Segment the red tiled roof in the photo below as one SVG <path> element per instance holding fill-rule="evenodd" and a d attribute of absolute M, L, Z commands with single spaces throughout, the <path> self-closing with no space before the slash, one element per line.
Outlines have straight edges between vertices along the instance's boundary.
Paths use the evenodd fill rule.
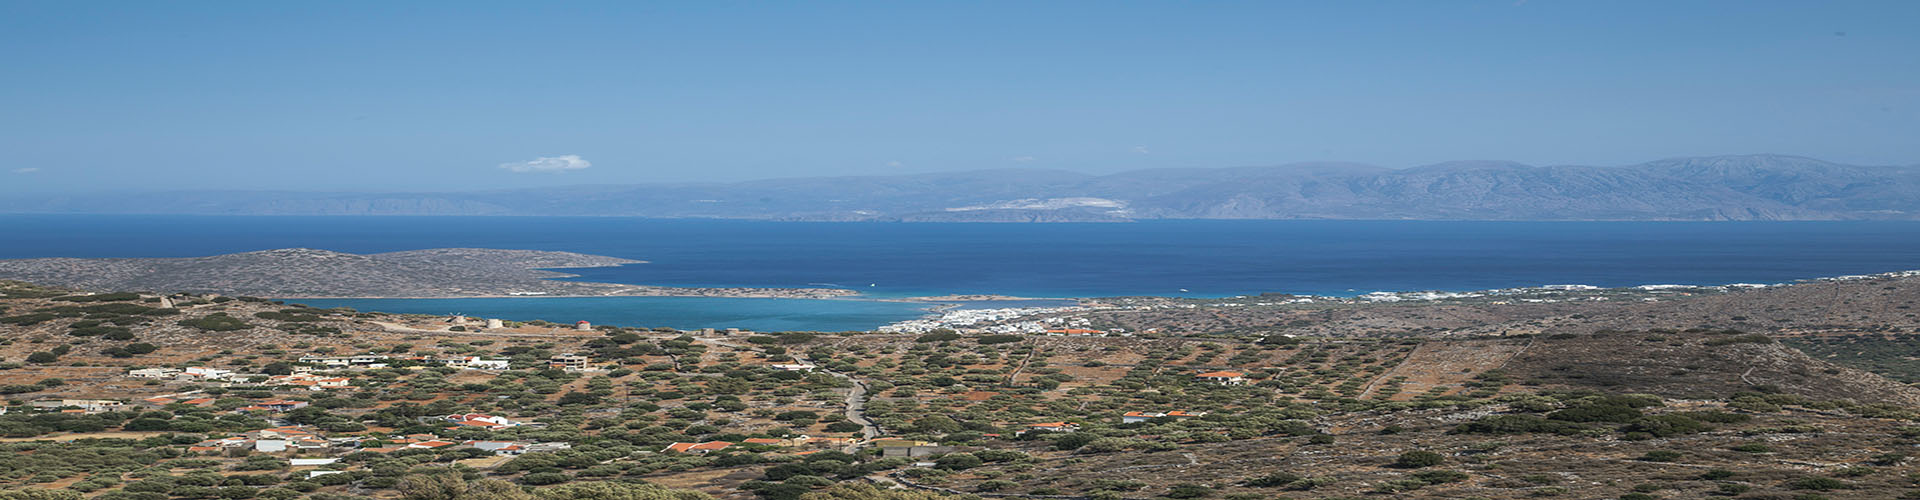
<path fill-rule="evenodd" d="M 701 443 L 680 443 L 678 442 L 670 444 L 666 451 L 684 452 L 700 450 L 707 451 L 717 451 L 732 446 L 733 443 L 722 441 L 712 441 Z"/>

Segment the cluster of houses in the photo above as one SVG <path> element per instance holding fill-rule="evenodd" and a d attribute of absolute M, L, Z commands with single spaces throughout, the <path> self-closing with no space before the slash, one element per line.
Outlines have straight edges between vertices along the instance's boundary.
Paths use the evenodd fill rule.
<path fill-rule="evenodd" d="M 325 356 L 307 356 L 297 359 L 301 363 L 317 364 L 331 368 L 384 368 L 388 366 L 389 356 L 368 354 L 364 355 L 331 357 Z"/>
<path fill-rule="evenodd" d="M 245 383 L 262 382 L 272 385 L 285 385 L 302 386 L 314 391 L 351 388 L 351 382 L 349 378 L 313 374 L 311 369 L 304 367 L 295 368 L 295 373 L 287 375 L 242 374 L 229 370 L 204 367 L 189 367 L 184 369 L 166 368 L 148 368 L 129 370 L 126 375 L 131 378 L 165 380 L 180 382 L 210 382 L 228 386 L 234 383 Z"/>
<path fill-rule="evenodd" d="M 291 375 L 246 374 L 224 369 L 204 367 L 170 368 L 164 367 L 135 369 L 127 372 L 129 378 L 182 382 L 219 383 L 226 385 L 264 381 L 277 384 L 303 386 L 316 391 L 353 387 L 347 377 L 314 375 L 314 366 L 295 366 Z M 471 370 L 505 370 L 509 368 L 510 359 L 488 359 L 471 356 L 435 358 L 421 356 L 398 358 L 381 355 L 357 355 L 353 356 L 305 356 L 297 360 L 304 365 L 317 365 L 326 369 L 371 369 L 388 367 L 390 361 L 397 359 Z M 554 356 L 553 362 L 569 369 L 587 369 L 586 357 L 570 355 Z"/>
<path fill-rule="evenodd" d="M 444 440 L 431 434 L 417 434 L 380 439 L 363 437 L 326 438 L 304 426 L 284 426 L 247 432 L 240 435 L 203 441 L 189 446 L 186 451 L 208 453 L 226 453 L 238 450 L 260 453 L 318 454 L 339 454 L 359 452 L 387 453 L 410 449 L 447 449 L 464 447 L 479 449 L 498 455 L 517 455 L 533 452 L 550 452 L 569 449 L 572 445 L 562 442 L 543 443 L 537 442 L 472 440 L 461 442 Z"/>
<path fill-rule="evenodd" d="M 127 403 L 119 400 L 91 399 L 45 399 L 30 402 L 28 407 L 41 411 L 57 411 L 65 413 L 93 414 L 127 409 Z M 277 399 L 272 399 L 252 403 L 234 410 L 238 412 L 261 412 L 284 413 L 308 406 L 308 402 Z M 196 406 L 208 406 L 216 402 L 215 398 L 203 397 L 192 398 L 163 396 L 143 399 L 142 403 L 158 407 L 173 404 L 184 404 Z"/>
<path fill-rule="evenodd" d="M 115 400 L 81 399 L 47 399 L 28 402 L 30 407 L 39 411 L 59 411 L 65 413 L 82 413 L 89 414 L 116 411 L 124 408 L 126 403 Z"/>
<path fill-rule="evenodd" d="M 248 376 L 229 370 L 204 367 L 189 367 L 184 369 L 166 368 L 150 368 L 130 370 L 126 376 L 133 378 L 168 380 L 187 382 L 205 382 L 209 381 L 228 382 L 244 381 Z"/>
<path fill-rule="evenodd" d="M 285 426 L 247 432 L 237 436 L 202 441 L 188 447 L 186 451 L 224 453 L 233 450 L 246 450 L 263 453 L 337 453 L 360 448 L 361 438 L 325 438 L 302 426 Z"/>
<path fill-rule="evenodd" d="M 737 446 L 798 447 L 843 447 L 857 442 L 857 438 L 845 437 L 811 437 L 802 435 L 786 439 L 770 438 L 748 438 L 739 442 L 719 441 L 695 442 L 674 442 L 660 451 L 664 452 L 696 454 L 705 454 L 723 450 Z"/>
<path fill-rule="evenodd" d="M 309 406 L 309 402 L 280 399 L 268 399 L 254 402 L 234 409 L 233 412 L 250 412 L 285 413 Z M 215 403 L 217 398 L 207 397 L 189 397 L 192 395 L 177 395 L 173 396 L 162 396 L 143 399 L 141 402 L 158 407 L 176 404 L 205 407 Z"/>
<path fill-rule="evenodd" d="M 305 387 L 313 391 L 348 389 L 353 388 L 350 378 L 317 375 L 310 373 L 296 373 L 288 375 L 277 375 L 268 377 L 268 385 L 288 385 Z"/>
<path fill-rule="evenodd" d="M 435 364 L 463 369 L 482 370 L 505 370 L 509 368 L 510 360 L 504 359 L 488 359 L 472 356 L 437 357 L 416 356 L 397 358 L 384 355 L 365 354 L 353 356 L 309 356 L 298 359 L 302 363 L 318 364 L 330 368 L 361 369 L 386 368 L 396 359 L 426 364 Z"/>

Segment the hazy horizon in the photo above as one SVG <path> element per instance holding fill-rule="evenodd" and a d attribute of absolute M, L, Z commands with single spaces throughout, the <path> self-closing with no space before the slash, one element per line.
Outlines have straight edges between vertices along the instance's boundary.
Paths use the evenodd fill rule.
<path fill-rule="evenodd" d="M 1913 165 L 1920 160 L 1920 61 L 1916 3 L 1502 1 L 1342 4 L 1010 3 L 928 4 L 577 3 L 561 5 L 430 3 L 252 4 L 0 3 L 0 66 L 17 76 L 1 87 L 0 193 L 16 195 L 197 189 L 398 192 L 471 191 L 553 186 L 709 182 L 1032 168 L 1100 175 L 1151 168 L 1217 168 L 1336 160 L 1399 168 L 1456 160 L 1506 160 L 1535 165 L 1623 165 L 1674 157 L 1775 152 L 1855 165 Z"/>
<path fill-rule="evenodd" d="M 564 182 L 571 178 L 561 177 L 558 183 L 527 186 L 484 187 L 437 189 L 431 187 L 412 189 L 371 186 L 359 188 L 305 188 L 298 186 L 271 188 L 149 188 L 131 187 L 117 189 L 75 190 L 63 194 L 165 193 L 197 191 L 226 192 L 281 192 L 318 194 L 335 193 L 393 194 L 470 193 L 535 188 L 610 187 L 619 186 L 697 186 L 726 185 L 787 180 L 846 178 L 878 178 L 954 175 L 997 172 L 1054 172 L 1086 176 L 1090 178 L 1160 170 L 1191 170 L 1196 171 L 1329 166 L 1337 168 L 1378 169 L 1397 171 L 1464 163 L 1506 163 L 1512 160 L 1494 159 L 1458 159 L 1406 165 L 1381 165 L 1338 160 L 1289 162 L 1259 165 L 1149 167 L 1115 171 L 1092 171 L 1063 168 L 1016 166 L 989 168 L 963 168 L 923 172 L 774 175 L 766 177 L 716 180 L 639 180 L 628 183 L 612 183 Z M 1702 155 L 1649 159 L 1642 162 L 1603 165 L 1581 163 L 1536 165 L 1514 162 L 1530 167 L 1627 168 L 1651 162 L 1703 158 L 1767 157 L 1795 158 L 1826 162 L 1826 159 L 1773 153 Z M 1864 165 L 1846 165 L 1856 167 L 1901 169 L 1920 166 L 1920 161 L 1904 164 Z"/>

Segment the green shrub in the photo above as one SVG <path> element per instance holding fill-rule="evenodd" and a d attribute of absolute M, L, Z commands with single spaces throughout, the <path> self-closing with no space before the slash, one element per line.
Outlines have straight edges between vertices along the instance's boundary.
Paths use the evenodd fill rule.
<path fill-rule="evenodd" d="M 1175 485 L 1169 489 L 1165 496 L 1169 498 L 1183 499 L 1188 498 L 1202 498 L 1212 496 L 1214 492 L 1213 488 L 1205 485 L 1193 483 L 1181 483 Z"/>
<path fill-rule="evenodd" d="M 1683 457 L 1682 453 L 1676 451 L 1666 450 L 1653 450 L 1647 452 L 1636 460 L 1655 462 L 1671 462 L 1676 461 Z"/>
<path fill-rule="evenodd" d="M 1744 343 L 1761 344 L 1770 344 L 1775 342 L 1774 338 L 1759 334 L 1750 334 L 1731 337 L 1718 338 L 1706 341 L 1704 344 L 1708 346 L 1721 346 Z"/>
<path fill-rule="evenodd" d="M 1423 471 L 1413 474 L 1413 477 L 1428 484 L 1442 484 L 1463 481 L 1469 478 L 1469 475 L 1463 472 L 1448 470 L 1430 470 L 1428 471 Z"/>
<path fill-rule="evenodd" d="M 250 324 L 222 313 L 215 313 L 204 317 L 178 321 L 178 325 L 196 328 L 207 331 L 234 331 L 252 328 Z"/>
<path fill-rule="evenodd" d="M 1707 430 L 1707 426 L 1699 421 L 1682 414 L 1667 414 L 1640 418 L 1625 426 L 1622 431 L 1632 433 L 1644 433 L 1657 437 L 1668 437 L 1701 432 Z"/>
<path fill-rule="evenodd" d="M 1560 420 L 1551 420 L 1532 415 L 1496 415 L 1460 425 L 1448 432 L 1452 433 L 1497 434 L 1547 433 L 1565 435 L 1577 434 L 1589 428 L 1585 426 Z"/>
<path fill-rule="evenodd" d="M 1249 486 L 1260 487 L 1282 487 L 1303 479 L 1300 475 L 1282 471 L 1247 480 L 1245 484 Z"/>
<path fill-rule="evenodd" d="M 1434 466 L 1444 463 L 1445 457 L 1438 453 L 1421 450 L 1415 450 L 1402 453 L 1396 459 L 1393 464 L 1394 467 L 1403 468 L 1418 468 Z"/>
<path fill-rule="evenodd" d="M 1816 476 L 1807 476 L 1792 481 L 1787 484 L 1789 488 L 1797 490 L 1809 490 L 1826 491 L 1838 489 L 1845 489 L 1851 487 L 1845 482 L 1835 478 Z"/>
<path fill-rule="evenodd" d="M 963 337 L 961 335 L 951 330 L 943 329 L 939 329 L 915 338 L 915 342 L 922 343 L 939 342 L 957 340 Z"/>

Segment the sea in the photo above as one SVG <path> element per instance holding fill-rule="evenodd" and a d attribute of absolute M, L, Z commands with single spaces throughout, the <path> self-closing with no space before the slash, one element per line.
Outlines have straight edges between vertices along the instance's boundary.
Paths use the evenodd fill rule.
<path fill-rule="evenodd" d="M 568 270 L 586 281 L 689 287 L 836 287 L 861 292 L 859 298 L 830 300 L 663 297 L 300 300 L 311 305 L 404 313 L 443 314 L 685 328 L 734 327 L 761 330 L 859 330 L 928 314 L 929 304 L 895 301 L 907 297 L 974 293 L 1043 298 L 1138 295 L 1224 297 L 1268 292 L 1344 296 L 1377 291 L 1459 291 L 1565 284 L 1596 285 L 1775 283 L 1830 276 L 1920 269 L 1920 222 L 1886 221 L 1804 222 L 1555 222 L 1174 220 L 1086 224 L 832 223 L 582 217 L 118 216 L 0 215 L 0 258 L 77 257 L 186 257 L 293 247 L 364 253 L 451 247 L 505 248 L 568 251 L 648 261 L 619 267 Z"/>

